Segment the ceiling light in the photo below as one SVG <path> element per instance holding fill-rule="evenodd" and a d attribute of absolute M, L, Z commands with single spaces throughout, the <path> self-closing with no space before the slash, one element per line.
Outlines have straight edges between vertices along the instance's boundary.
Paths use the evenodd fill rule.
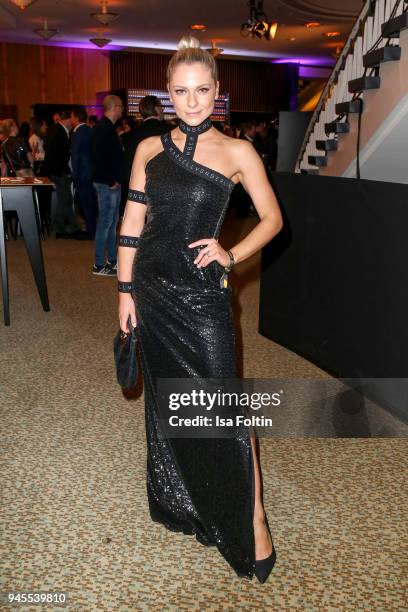
<path fill-rule="evenodd" d="M 274 39 L 275 38 L 278 26 L 278 24 L 277 22 L 273 22 L 275 23 L 268 24 L 269 28 L 269 36 L 268 40 L 270 38 Z"/>
<path fill-rule="evenodd" d="M 104 47 L 111 42 L 112 42 L 112 39 L 101 37 L 95 37 L 88 40 L 97 46 L 97 47 L 102 48 Z"/>
<path fill-rule="evenodd" d="M 38 0 L 10 0 L 10 2 L 18 7 L 22 11 L 29 7 L 32 4 Z"/>
<path fill-rule="evenodd" d="M 59 30 L 55 29 L 49 29 L 48 26 L 47 20 L 44 20 L 43 28 L 34 29 L 33 31 L 39 36 L 45 40 L 49 40 L 59 32 Z"/>
<path fill-rule="evenodd" d="M 274 39 L 277 31 L 278 23 L 276 22 L 269 22 L 268 18 L 263 9 L 263 0 L 249 0 L 248 4 L 250 8 L 250 15 L 247 21 L 242 24 L 240 31 L 242 36 L 246 37 L 250 36 L 268 40 Z"/>
<path fill-rule="evenodd" d="M 201 31 L 205 31 L 207 30 L 207 26 L 203 24 L 195 24 L 190 26 L 192 30 Z"/>
<path fill-rule="evenodd" d="M 316 21 L 310 21 L 312 22 L 305 23 L 305 27 L 310 28 L 320 27 L 321 25 L 321 23 Z"/>
<path fill-rule="evenodd" d="M 338 59 L 340 57 L 342 50 L 343 45 L 342 44 L 338 44 L 336 47 L 336 48 L 335 52 L 330 55 L 336 59 Z"/>
<path fill-rule="evenodd" d="M 294 41 L 297 39 L 295 37 L 291 37 L 286 39 L 289 41 Z"/>
<path fill-rule="evenodd" d="M 118 13 L 108 11 L 108 4 L 107 0 L 101 0 L 101 11 L 97 13 L 92 13 L 90 16 L 97 20 L 103 25 L 108 25 L 119 17 Z"/>
<path fill-rule="evenodd" d="M 341 33 L 339 32 L 334 31 L 332 32 L 325 32 L 323 35 L 330 38 L 336 37 L 341 35 Z"/>
<path fill-rule="evenodd" d="M 222 54 L 224 50 L 225 49 L 218 48 L 216 45 L 216 43 L 213 39 L 211 42 L 212 47 L 206 50 L 214 57 L 214 58 Z"/>

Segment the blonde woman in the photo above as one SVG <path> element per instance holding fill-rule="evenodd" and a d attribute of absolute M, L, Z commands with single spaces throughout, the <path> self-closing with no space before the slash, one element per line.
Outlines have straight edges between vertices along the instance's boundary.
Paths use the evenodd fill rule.
<path fill-rule="evenodd" d="M 226 136 L 213 127 L 210 119 L 219 90 L 217 67 L 213 57 L 200 47 L 198 39 L 188 36 L 180 40 L 178 52 L 171 57 L 167 72 L 168 89 L 180 124 L 169 133 L 144 139 L 138 147 L 134 159 L 127 203 L 119 241 L 118 258 L 119 319 L 122 331 L 128 332 L 128 316 L 137 328 L 140 341 L 144 379 L 148 455 L 147 462 L 147 489 L 151 518 L 172 530 L 192 534 L 205 545 L 215 545 L 238 576 L 252 579 L 254 573 L 262 583 L 267 579 L 276 557 L 262 502 L 260 475 L 254 439 L 247 435 L 230 439 L 173 439 L 161 437 L 157 411 L 156 382 L 158 378 L 236 378 L 234 332 L 231 305 L 231 288 L 220 281 L 222 271 L 250 257 L 271 240 L 282 228 L 281 213 L 261 160 L 251 143 Z M 218 239 L 232 189 L 239 180 L 249 193 L 259 214 L 260 222 L 245 238 L 226 251 Z"/>
<path fill-rule="evenodd" d="M 28 152 L 23 138 L 18 136 L 18 127 L 13 119 L 3 119 L 1 126 L 2 135 L 1 140 L 1 152 L 7 168 L 7 172 L 8 176 L 28 177 L 33 176 L 32 165 L 33 159 L 30 151 Z"/>

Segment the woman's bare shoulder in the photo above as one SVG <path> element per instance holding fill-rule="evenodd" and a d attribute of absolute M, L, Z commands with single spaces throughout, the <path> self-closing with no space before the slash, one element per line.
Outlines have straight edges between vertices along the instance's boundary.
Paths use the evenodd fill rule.
<path fill-rule="evenodd" d="M 137 149 L 138 157 L 146 163 L 159 152 L 162 150 L 161 137 L 160 135 L 154 135 L 156 136 L 151 136 L 144 139 L 138 144 Z"/>
<path fill-rule="evenodd" d="M 250 156 L 257 155 L 256 149 L 254 147 L 248 140 L 244 139 L 236 138 L 229 136 L 225 134 L 220 134 L 221 138 L 220 143 L 223 148 L 225 153 L 234 158 L 242 158 L 242 156 Z"/>

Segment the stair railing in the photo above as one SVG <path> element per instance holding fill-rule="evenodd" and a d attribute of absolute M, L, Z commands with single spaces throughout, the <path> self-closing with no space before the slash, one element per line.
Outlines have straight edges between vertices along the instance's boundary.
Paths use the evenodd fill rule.
<path fill-rule="evenodd" d="M 339 84 L 339 103 L 344 95 L 350 100 L 359 96 L 349 94 L 347 88 L 348 81 L 365 75 L 368 69 L 364 67 L 363 74 L 357 74 L 358 68 L 357 62 L 353 62 L 353 53 L 358 52 L 362 59 L 363 55 L 374 50 L 385 41 L 381 33 L 381 25 L 407 9 L 407 0 L 390 0 L 366 0 L 361 12 L 356 21 L 342 50 L 327 82 L 312 116 L 299 151 L 295 172 L 300 172 L 303 160 L 307 157 L 310 138 L 317 128 L 321 137 L 326 137 L 324 126 L 320 125 L 321 113 L 326 111 L 327 116 L 332 114 L 331 118 L 327 117 L 325 123 L 334 122 L 341 119 L 341 115 L 335 117 L 335 102 L 332 96 L 334 87 Z M 378 4 L 381 4 L 382 19 L 379 13 Z M 360 43 L 357 50 L 356 42 Z M 316 149 L 315 154 L 319 154 Z"/>

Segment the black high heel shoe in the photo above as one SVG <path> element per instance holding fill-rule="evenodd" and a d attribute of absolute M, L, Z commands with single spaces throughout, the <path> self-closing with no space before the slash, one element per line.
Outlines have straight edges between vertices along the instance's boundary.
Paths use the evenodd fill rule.
<path fill-rule="evenodd" d="M 266 581 L 272 570 L 276 561 L 276 557 L 277 557 L 274 544 L 272 543 L 273 548 L 271 554 L 267 558 L 259 560 L 255 560 L 255 564 L 254 573 L 260 583 L 264 583 Z M 268 530 L 271 535 L 267 519 L 265 520 Z M 271 538 L 272 541 L 272 535 Z"/>
<path fill-rule="evenodd" d="M 272 552 L 270 556 L 264 559 L 255 561 L 255 566 L 254 573 L 260 583 L 264 583 L 267 579 L 273 568 L 276 560 L 276 552 L 274 546 Z"/>

